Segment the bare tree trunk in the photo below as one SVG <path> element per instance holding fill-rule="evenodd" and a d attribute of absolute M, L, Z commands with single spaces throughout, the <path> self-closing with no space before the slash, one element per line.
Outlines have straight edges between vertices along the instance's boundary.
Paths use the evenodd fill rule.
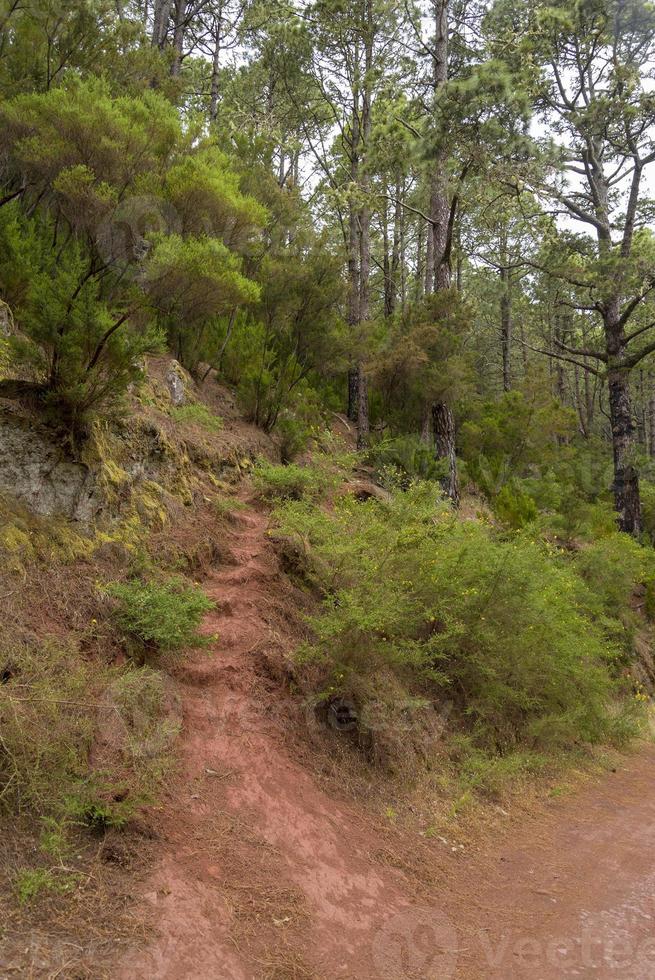
<path fill-rule="evenodd" d="M 446 164 L 443 154 L 439 153 L 434 167 L 431 193 L 430 214 L 432 225 L 434 276 L 434 290 L 449 289 L 451 284 L 450 251 L 450 210 L 447 187 Z M 448 0 L 434 0 L 435 33 L 433 56 L 433 81 L 435 97 L 448 80 Z"/>
<path fill-rule="evenodd" d="M 173 43 L 173 50 L 174 54 L 173 61 L 171 65 L 171 75 L 176 76 L 179 74 L 181 67 L 184 43 L 185 23 L 187 8 L 187 0 L 176 0 L 175 7 L 175 21 Z"/>
<path fill-rule="evenodd" d="M 511 286 L 510 272 L 507 266 L 503 265 L 500 270 L 501 286 L 502 290 L 500 302 L 501 328 L 502 364 L 503 376 L 503 389 L 506 393 L 511 390 L 512 385 L 511 378 L 511 355 L 512 333 Z"/>
<path fill-rule="evenodd" d="M 434 237 L 432 225 L 428 222 L 426 228 L 425 270 L 424 271 L 424 292 L 427 296 L 432 293 L 434 288 Z M 432 209 L 430 204 L 430 211 Z"/>
<path fill-rule="evenodd" d="M 284 184 L 286 175 L 286 156 L 283 148 L 280 146 L 279 155 L 278 178 L 278 185 L 283 188 Z"/>
<path fill-rule="evenodd" d="M 361 184 L 364 199 L 359 218 L 360 249 L 359 288 L 359 324 L 368 322 L 370 315 L 370 207 L 368 199 L 370 194 L 370 179 L 365 168 Z M 365 39 L 361 126 L 362 148 L 364 154 L 368 154 L 372 120 L 371 115 L 373 51 L 373 0 L 365 0 Z M 358 373 L 358 449 L 367 446 L 369 435 L 368 385 L 361 357 L 357 367 Z"/>
<path fill-rule="evenodd" d="M 608 385 L 614 469 L 613 492 L 620 530 L 637 536 L 642 531 L 638 472 L 635 463 L 635 428 L 630 395 L 629 372 L 625 365 L 625 339 L 620 319 L 620 305 L 618 297 L 606 301 L 603 312 L 608 361 Z"/>
<path fill-rule="evenodd" d="M 348 322 L 352 336 L 357 340 L 356 335 L 360 321 L 360 275 L 359 264 L 360 258 L 358 214 L 355 202 L 351 200 L 349 207 L 348 246 L 348 256 L 347 260 L 349 289 L 348 294 Z M 353 86 L 350 144 L 350 175 L 353 186 L 357 186 L 359 178 L 360 130 L 360 98 L 358 80 L 356 79 Z M 348 419 L 357 423 L 358 411 L 358 390 L 359 374 L 356 361 L 351 366 L 348 373 Z"/>
<path fill-rule="evenodd" d="M 647 417 L 646 402 L 645 377 L 643 368 L 639 369 L 639 411 L 637 419 L 637 436 L 640 445 L 645 452 L 647 451 Z"/>
<path fill-rule="evenodd" d="M 566 381 L 564 365 L 561 359 L 554 358 L 555 388 L 555 392 L 561 404 L 566 404 Z M 554 319 L 554 335 L 555 341 L 561 343 L 565 342 L 565 334 L 566 332 L 562 316 L 561 314 L 556 313 Z M 557 350 L 557 343 L 553 343 L 550 349 Z"/>
<path fill-rule="evenodd" d="M 432 406 L 427 401 L 423 407 L 423 412 L 421 422 L 421 441 L 429 446 L 431 443 L 433 437 L 432 414 Z"/>
<path fill-rule="evenodd" d="M 455 426 L 452 411 L 444 402 L 437 402 L 432 407 L 432 414 L 436 459 L 446 459 L 448 463 L 448 472 L 442 483 L 444 491 L 455 507 L 459 507 L 460 497 L 460 492 L 456 458 L 455 453 Z"/>
<path fill-rule="evenodd" d="M 417 237 L 416 264 L 416 289 L 415 291 L 417 300 L 420 300 L 424 292 L 424 238 L 425 222 L 420 218 L 418 222 Z"/>
<path fill-rule="evenodd" d="M 165 47 L 167 37 L 171 11 L 172 0 L 155 0 L 153 12 L 153 27 L 151 41 L 153 46 L 162 49 Z"/>
<path fill-rule="evenodd" d="M 574 393 L 575 405 L 578 416 L 579 430 L 583 438 L 588 438 L 589 435 L 587 425 L 585 402 L 581 394 L 580 381 L 580 366 L 576 363 L 573 369 L 574 373 Z"/>
<path fill-rule="evenodd" d="M 212 68 L 210 88 L 210 104 L 209 115 L 211 122 L 215 122 L 218 116 L 219 88 L 220 60 L 222 36 L 222 18 L 223 6 L 221 2 L 214 17 L 213 25 L 214 43 L 212 55 Z"/>
<path fill-rule="evenodd" d="M 439 153 L 434 165 L 430 201 L 430 220 L 428 224 L 426 286 L 426 293 L 451 288 L 450 248 L 450 209 L 447 190 L 446 163 L 443 154 Z M 448 475 L 443 484 L 444 490 L 457 507 L 460 497 L 455 444 L 455 425 L 451 407 L 441 401 L 432 404 L 432 418 L 435 453 L 437 459 L 446 459 L 448 463 Z M 433 47 L 433 82 L 435 99 L 448 78 L 448 0 L 433 0 L 435 35 Z"/>
<path fill-rule="evenodd" d="M 648 371 L 649 398 L 648 404 L 649 434 L 649 454 L 653 459 L 655 456 L 655 380 L 652 372 Z"/>
<path fill-rule="evenodd" d="M 390 254 L 389 231 L 389 224 L 387 198 L 388 196 L 387 192 L 388 188 L 385 186 L 384 204 L 382 204 L 381 217 L 382 242 L 383 246 L 383 269 L 384 303 L 384 317 L 389 318 L 393 315 L 395 298 L 392 277 L 392 258 Z M 396 230 L 394 227 L 394 246 L 396 238 Z"/>
<path fill-rule="evenodd" d="M 614 475 L 613 490 L 619 526 L 622 531 L 635 535 L 641 533 L 641 513 L 638 474 L 633 460 L 634 442 L 634 422 L 631 409 L 628 378 L 625 370 L 609 369 L 608 380 L 614 467 Z"/>

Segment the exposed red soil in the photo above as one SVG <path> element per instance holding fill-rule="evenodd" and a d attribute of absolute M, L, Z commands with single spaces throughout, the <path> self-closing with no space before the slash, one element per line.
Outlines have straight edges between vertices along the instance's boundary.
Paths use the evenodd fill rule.
<path fill-rule="evenodd" d="M 389 839 L 362 806 L 331 797 L 289 749 L 288 717 L 267 689 L 261 656 L 293 642 L 284 616 L 295 596 L 283 577 L 266 534 L 267 516 L 254 509 L 238 515 L 239 526 L 230 545 L 235 563 L 212 572 L 204 585 L 218 606 L 206 621 L 206 631 L 218 634 L 209 654 L 199 654 L 178 672 L 185 716 L 181 773 L 157 815 L 160 857 L 140 899 L 152 910 L 158 934 L 143 948 L 130 950 L 116 970 L 118 979 L 159 978 L 169 980 L 258 980 L 311 977 L 344 980 L 447 980 L 451 978 L 655 977 L 655 859 L 655 749 L 642 750 L 596 786 L 588 786 L 525 823 L 503 843 L 454 854 L 441 843 L 410 836 L 390 854 Z"/>

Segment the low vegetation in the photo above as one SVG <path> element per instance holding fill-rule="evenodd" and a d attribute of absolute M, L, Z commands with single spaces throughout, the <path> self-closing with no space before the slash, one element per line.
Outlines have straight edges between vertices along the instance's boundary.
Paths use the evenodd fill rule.
<path fill-rule="evenodd" d="M 454 754 L 464 772 L 475 758 L 497 759 L 493 766 L 512 770 L 509 757 L 537 760 L 545 754 L 605 741 L 622 742 L 639 730 L 636 689 L 627 672 L 632 657 L 631 633 L 636 621 L 629 602 L 636 588 L 653 575 L 655 563 L 651 552 L 617 532 L 571 553 L 533 530 L 512 531 L 484 520 L 461 521 L 443 499 L 438 482 L 418 480 L 390 492 L 388 501 L 373 498 L 362 502 L 351 495 L 337 497 L 329 507 L 318 506 L 311 500 L 288 500 L 278 505 L 273 521 L 280 541 L 295 543 L 304 576 L 323 593 L 322 609 L 310 619 L 314 639 L 297 653 L 298 669 L 317 702 L 342 698 L 356 705 L 368 737 L 378 741 L 378 753 L 388 751 L 405 758 L 412 736 L 423 739 L 430 716 L 447 717 Z M 393 736 L 400 705 L 405 739 Z M 468 748 L 466 764 L 461 754 L 464 743 Z"/>
<path fill-rule="evenodd" d="M 175 421 L 183 423 L 189 423 L 196 424 L 212 433 L 220 432 L 223 427 L 223 420 L 202 403 L 188 403 L 188 404 L 172 408 L 171 414 Z"/>
<path fill-rule="evenodd" d="M 0 715 L 3 721 L 0 742 L 0 805 L 5 812 L 42 821 L 50 828 L 45 841 L 52 847 L 56 829 L 80 827 L 122 825 L 146 803 L 153 800 L 159 781 L 172 762 L 171 747 L 178 728 L 163 676 L 147 668 L 124 671 L 87 662 L 76 649 L 52 641 L 35 647 L 14 647 L 6 652 L 5 681 L 0 688 Z"/>
<path fill-rule="evenodd" d="M 209 640 L 197 631 L 205 613 L 213 608 L 213 604 L 199 588 L 179 578 L 173 578 L 160 582 L 135 580 L 110 584 L 105 590 L 116 602 L 112 618 L 132 646 L 133 654 L 137 660 L 153 655 L 178 652 L 185 648 L 202 646 Z"/>

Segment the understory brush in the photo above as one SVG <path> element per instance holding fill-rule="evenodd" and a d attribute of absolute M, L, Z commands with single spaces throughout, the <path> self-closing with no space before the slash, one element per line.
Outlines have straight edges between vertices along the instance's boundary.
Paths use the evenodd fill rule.
<path fill-rule="evenodd" d="M 32 647 L 24 645 L 0 649 L 4 681 L 0 689 L 0 812 L 42 821 L 45 828 L 42 844 L 48 850 L 61 849 L 66 827 L 78 826 L 101 827 L 122 825 L 142 806 L 151 801 L 170 762 L 171 747 L 179 727 L 163 675 L 149 668 L 116 668 L 86 661 L 76 648 L 51 641 Z"/>
<path fill-rule="evenodd" d="M 211 432 L 220 432 L 223 428 L 223 419 L 210 410 L 205 404 L 199 403 L 190 403 L 175 407 L 171 409 L 171 415 L 176 422 L 196 424 Z"/>
<path fill-rule="evenodd" d="M 620 586 L 601 586 L 608 542 L 579 555 L 579 565 L 561 551 L 523 533 L 500 532 L 483 523 L 457 520 L 432 482 L 413 482 L 405 492 L 393 491 L 388 502 L 338 497 L 330 508 L 317 507 L 311 499 L 285 501 L 275 511 L 275 535 L 300 544 L 307 564 L 305 575 L 323 591 L 322 609 L 310 620 L 314 638 L 298 652 L 298 668 L 315 699 L 346 698 L 355 702 L 361 725 L 375 703 L 377 718 L 394 719 L 400 702 L 406 724 L 420 712 L 422 732 L 432 728 L 424 723 L 426 707 L 447 721 L 448 731 L 464 733 L 473 752 L 504 759 L 517 752 L 538 754 L 564 750 L 577 744 L 626 739 L 637 728 L 635 700 L 622 697 L 621 616 L 630 582 L 639 577 L 638 545 Z M 394 724 L 369 725 L 368 739 L 381 739 L 407 755 L 412 736 L 389 737 Z"/>
<path fill-rule="evenodd" d="M 135 579 L 124 582 L 111 583 L 105 590 L 116 602 L 113 612 L 114 621 L 130 645 L 133 657 L 138 661 L 150 656 L 177 652 L 186 647 L 198 647 L 206 644 L 209 640 L 197 631 L 205 613 L 211 610 L 214 604 L 198 587 L 179 577 L 171 577 L 160 582 Z"/>
<path fill-rule="evenodd" d="M 302 464 L 294 462 L 280 465 L 271 463 L 263 459 L 259 460 L 253 472 L 253 479 L 256 491 L 262 499 L 270 501 L 310 499 L 317 500 L 324 497 L 339 486 L 345 476 L 352 470 L 355 459 L 354 454 L 345 451 L 341 445 L 328 434 L 324 434 L 323 438 L 312 458 L 311 463 Z"/>

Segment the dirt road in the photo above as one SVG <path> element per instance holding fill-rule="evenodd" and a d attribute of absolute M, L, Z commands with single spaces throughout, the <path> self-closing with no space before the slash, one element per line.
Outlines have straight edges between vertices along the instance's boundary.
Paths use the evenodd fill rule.
<path fill-rule="evenodd" d="M 267 517 L 252 509 L 239 516 L 231 545 L 235 563 L 217 571 L 206 585 L 218 604 L 205 629 L 219 636 L 209 655 L 200 654 L 180 671 L 185 730 L 181 775 L 158 814 L 159 860 L 138 901 L 151 909 L 156 931 L 148 946 L 127 952 L 115 974 L 124 980 L 304 980 L 450 980 L 454 978 L 529 978 L 591 977 L 636 980 L 655 977 L 655 750 L 647 748 L 623 761 L 617 771 L 523 824 L 502 847 L 492 845 L 469 854 L 423 840 L 393 841 L 360 809 L 332 799 L 288 751 L 284 717 L 278 716 L 259 664 L 260 653 L 273 644 L 286 645 L 285 624 L 292 595 L 284 581 L 266 535 Z"/>

